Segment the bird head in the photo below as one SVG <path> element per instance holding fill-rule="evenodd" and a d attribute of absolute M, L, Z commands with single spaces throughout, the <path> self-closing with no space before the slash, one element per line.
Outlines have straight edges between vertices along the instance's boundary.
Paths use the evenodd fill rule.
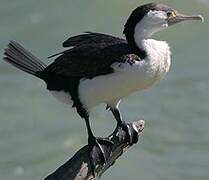
<path fill-rule="evenodd" d="M 174 9 L 166 5 L 154 3 L 150 3 L 138 7 L 132 12 L 127 21 L 124 28 L 124 33 L 128 41 L 133 40 L 134 36 L 140 36 L 140 38 L 147 38 L 159 31 L 165 29 L 170 26 L 181 22 L 187 21 L 198 20 L 202 21 L 204 20 L 202 16 L 200 15 L 185 15 L 180 13 Z"/>

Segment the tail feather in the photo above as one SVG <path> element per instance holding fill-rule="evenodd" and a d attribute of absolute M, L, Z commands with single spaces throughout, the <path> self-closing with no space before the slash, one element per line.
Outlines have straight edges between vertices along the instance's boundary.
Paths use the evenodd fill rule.
<path fill-rule="evenodd" d="M 5 53 L 6 57 L 4 57 L 5 60 L 10 63 L 10 61 L 15 64 L 21 66 L 19 67 L 23 67 L 25 69 L 26 66 L 29 69 L 34 71 L 35 69 L 34 70 L 34 65 L 30 62 L 28 62 L 26 58 L 23 55 L 20 60 L 20 56 L 16 53 L 15 54 L 15 49 L 11 48 L 9 49 L 5 49 Z"/>
<path fill-rule="evenodd" d="M 29 60 L 22 52 L 22 51 L 17 50 L 14 46 L 11 45 L 13 44 L 9 44 L 8 47 L 9 48 L 5 50 L 5 55 L 6 55 L 11 58 L 16 59 L 17 62 L 21 62 L 21 63 L 32 67 L 36 64 L 34 62 Z M 20 58 L 21 55 L 21 60 Z"/>
<path fill-rule="evenodd" d="M 7 48 L 5 50 L 5 54 L 4 52 L 5 57 L 3 59 L 7 62 L 11 64 L 21 70 L 33 75 L 38 76 L 37 73 L 37 72 L 41 72 L 45 69 L 46 65 L 47 64 L 45 64 L 31 53 L 20 45 L 20 44 L 14 41 L 10 41 Z"/>

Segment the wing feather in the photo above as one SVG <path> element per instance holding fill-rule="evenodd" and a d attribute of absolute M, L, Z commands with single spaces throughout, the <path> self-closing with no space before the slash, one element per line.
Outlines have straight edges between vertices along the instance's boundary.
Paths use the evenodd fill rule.
<path fill-rule="evenodd" d="M 92 78 L 95 76 L 107 74 L 113 72 L 113 68 L 110 66 L 115 62 L 124 62 L 132 58 L 125 57 L 130 53 L 126 40 L 116 37 L 109 35 L 98 33 L 94 33 L 88 32 L 84 34 L 72 37 L 66 40 L 63 44 L 64 47 L 71 47 L 71 49 L 64 51 L 61 55 L 57 57 L 53 63 L 48 66 L 45 70 L 45 72 L 58 74 L 63 76 L 72 77 L 77 77 L 81 78 L 83 77 Z M 132 57 L 134 56 L 129 56 Z"/>
<path fill-rule="evenodd" d="M 119 43 L 124 42 L 125 44 L 126 40 L 125 39 L 119 38 L 114 36 L 101 33 L 90 32 L 86 32 L 83 34 L 79 35 L 68 38 L 67 40 L 63 42 L 63 47 L 76 47 L 84 45 L 82 44 L 97 43 Z"/>

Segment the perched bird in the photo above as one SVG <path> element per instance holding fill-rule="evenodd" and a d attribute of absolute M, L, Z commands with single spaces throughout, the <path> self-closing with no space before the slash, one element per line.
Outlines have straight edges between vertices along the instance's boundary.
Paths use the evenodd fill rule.
<path fill-rule="evenodd" d="M 104 144 L 111 145 L 112 143 L 105 139 L 95 137 L 92 132 L 89 121 L 89 112 L 91 108 L 101 103 L 105 103 L 113 114 L 117 122 L 117 126 L 122 127 L 127 133 L 126 139 L 129 144 L 135 143 L 137 139 L 133 132 L 126 122 L 123 121 L 119 108 L 119 104 L 122 98 L 129 95 L 134 92 L 146 89 L 161 80 L 169 70 L 171 62 L 170 54 L 171 54 L 168 44 L 164 41 L 155 40 L 150 38 L 153 34 L 179 22 L 194 20 L 199 20 L 203 21 L 203 17 L 200 15 L 187 16 L 179 13 L 175 10 L 165 5 L 153 3 L 149 3 L 136 8 L 131 14 L 124 27 L 124 32 L 126 39 L 122 39 L 114 36 L 100 33 L 89 32 L 69 38 L 63 44 L 64 47 L 69 49 L 50 57 L 56 57 L 55 61 L 48 66 L 15 41 L 10 41 L 5 51 L 5 55 L 4 60 L 18 68 L 43 80 L 46 84 L 49 91 L 59 100 L 76 108 L 77 112 L 85 121 L 88 133 L 89 156 L 92 168 L 94 172 L 94 157 L 95 153 L 99 153 L 103 163 L 105 163 L 106 159 L 104 151 L 101 145 Z"/>

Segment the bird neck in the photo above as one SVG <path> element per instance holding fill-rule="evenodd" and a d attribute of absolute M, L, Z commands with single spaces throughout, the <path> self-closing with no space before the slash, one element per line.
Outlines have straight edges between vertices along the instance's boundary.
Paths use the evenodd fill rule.
<path fill-rule="evenodd" d="M 136 40 L 134 35 L 134 31 L 131 32 L 130 30 L 129 32 L 125 34 L 127 42 L 128 42 L 128 45 L 130 49 L 131 53 L 137 54 L 141 59 L 145 59 L 147 57 L 147 53 L 145 49 L 144 49 L 142 44 L 143 40 L 143 38 L 139 40 L 139 39 Z"/>
<path fill-rule="evenodd" d="M 150 25 L 142 24 L 141 22 L 137 24 L 136 24 L 133 35 L 133 38 L 135 43 L 138 48 L 144 50 L 145 52 L 145 47 L 143 45 L 144 43 L 143 42 L 149 39 L 150 39 L 150 37 L 156 32 L 150 27 L 148 26 Z"/>
<path fill-rule="evenodd" d="M 146 59 L 146 61 L 155 62 L 165 61 L 170 61 L 170 49 L 168 44 L 164 41 L 160 41 L 152 39 L 151 38 L 152 34 L 153 34 L 157 31 L 150 31 L 151 28 L 145 28 L 146 26 L 136 25 L 135 28 L 129 29 L 129 31 L 126 31 L 125 35 L 130 49 L 132 53 L 136 54 L 142 59 Z"/>
<path fill-rule="evenodd" d="M 125 31 L 124 31 L 127 41 L 132 52 L 138 55 L 141 59 L 145 59 L 147 56 L 147 52 L 145 47 L 144 46 L 144 41 L 149 40 L 154 33 L 158 31 L 159 31 L 159 29 L 155 29 L 153 28 L 148 24 L 143 21 L 138 23 L 134 26 L 132 26 L 128 28 L 125 28 Z"/>

